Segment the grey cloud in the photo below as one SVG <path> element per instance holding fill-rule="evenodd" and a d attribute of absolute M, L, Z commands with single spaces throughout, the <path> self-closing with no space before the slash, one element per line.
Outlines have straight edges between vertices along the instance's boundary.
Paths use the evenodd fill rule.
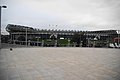
<path fill-rule="evenodd" d="M 34 26 L 36 27 L 42 24 L 47 24 L 45 25 L 52 24 L 57 24 L 62 26 L 57 27 L 59 28 L 74 29 L 84 29 L 88 30 L 107 29 L 120 29 L 120 27 L 118 26 L 114 27 L 116 26 L 113 25 L 120 24 L 120 14 L 119 16 L 120 10 L 120 0 L 1 0 L 2 4 L 4 4 L 8 5 L 8 8 L 5 10 L 3 10 L 2 19 L 3 17 L 2 22 L 3 27 L 1 28 L 5 28 L 7 24 L 12 23 L 17 24 Z M 83 28 L 80 26 L 75 26 L 80 24 L 83 25 L 88 25 Z M 71 25 L 71 27 L 67 26 L 66 27 L 60 24 Z M 53 27 L 46 27 L 44 26 L 44 28 L 51 28 Z M 110 26 L 104 27 L 102 27 L 107 25 L 111 25 Z M 42 28 L 43 28 L 43 27 L 39 27 Z"/>

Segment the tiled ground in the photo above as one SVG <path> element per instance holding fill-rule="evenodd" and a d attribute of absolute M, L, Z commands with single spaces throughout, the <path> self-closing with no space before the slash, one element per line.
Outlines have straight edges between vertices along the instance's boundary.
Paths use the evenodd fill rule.
<path fill-rule="evenodd" d="M 120 80 L 120 49 L 109 49 L 91 48 L 14 48 L 12 52 L 8 49 L 2 49 L 0 55 L 0 80 Z"/>

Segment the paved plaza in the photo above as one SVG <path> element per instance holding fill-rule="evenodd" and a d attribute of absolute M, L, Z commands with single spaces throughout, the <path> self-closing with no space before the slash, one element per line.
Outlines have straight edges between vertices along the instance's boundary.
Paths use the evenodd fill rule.
<path fill-rule="evenodd" d="M 0 80 L 120 80 L 120 49 L 94 48 L 64 48 L 56 48 L 52 47 L 44 48 L 40 47 L 42 48 L 13 48 L 13 52 L 8 49 L 1 49 L 0 58 Z"/>

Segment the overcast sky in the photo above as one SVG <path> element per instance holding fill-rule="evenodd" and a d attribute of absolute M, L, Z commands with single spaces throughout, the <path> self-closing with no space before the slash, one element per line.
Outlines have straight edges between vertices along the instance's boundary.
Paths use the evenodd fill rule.
<path fill-rule="evenodd" d="M 0 5 L 7 5 L 8 8 L 6 9 L 2 9 L 2 33 L 3 31 L 4 33 L 6 25 L 11 23 L 13 24 L 17 24 L 22 25 L 29 26 L 41 29 L 64 29 L 82 30 L 92 30 L 115 29 L 120 29 L 120 0 L 0 0 Z"/>

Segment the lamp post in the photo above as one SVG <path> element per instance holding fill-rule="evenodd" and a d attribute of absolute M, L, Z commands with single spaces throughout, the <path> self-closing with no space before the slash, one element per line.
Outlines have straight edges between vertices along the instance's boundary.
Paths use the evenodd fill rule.
<path fill-rule="evenodd" d="M 120 30 L 117 30 L 118 38 L 118 49 L 120 47 L 119 43 L 119 39 L 120 35 L 119 37 L 120 31 Z"/>
<path fill-rule="evenodd" d="M 57 47 L 57 34 L 54 35 L 55 39 L 55 45 L 53 46 Z"/>
<path fill-rule="evenodd" d="M 119 41 L 120 39 L 119 38 L 120 30 L 118 30 L 118 49 L 120 46 L 119 45 Z"/>
<path fill-rule="evenodd" d="M 27 28 L 25 28 L 26 30 L 26 47 L 27 45 Z"/>
<path fill-rule="evenodd" d="M 68 37 L 68 47 L 70 47 L 70 39 Z"/>
<path fill-rule="evenodd" d="M 25 43 L 26 47 L 28 46 L 27 43 L 28 43 L 27 39 L 28 41 L 28 29 L 30 28 L 27 27 L 22 28 L 25 30 Z"/>
<path fill-rule="evenodd" d="M 94 41 L 93 47 L 95 47 L 97 39 L 95 36 Z"/>
<path fill-rule="evenodd" d="M 86 33 L 86 38 L 87 42 L 86 40 L 87 46 L 88 48 L 89 46 L 89 39 L 88 30 Z"/>
<path fill-rule="evenodd" d="M 0 50 L 1 48 L 1 13 L 2 11 L 1 12 L 2 8 L 7 8 L 7 6 L 0 6 Z"/>
<path fill-rule="evenodd" d="M 37 41 L 37 46 L 39 46 L 39 39 L 42 37 L 36 37 Z"/>

